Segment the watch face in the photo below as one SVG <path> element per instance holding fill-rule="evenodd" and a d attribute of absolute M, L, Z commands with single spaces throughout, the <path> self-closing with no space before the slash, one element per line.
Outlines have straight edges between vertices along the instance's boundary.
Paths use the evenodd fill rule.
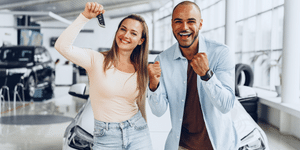
<path fill-rule="evenodd" d="M 211 78 L 213 74 L 212 70 L 209 69 L 206 73 L 205 76 L 201 76 L 201 79 L 206 81 L 210 79 Z"/>
<path fill-rule="evenodd" d="M 211 78 L 213 74 L 212 70 L 209 70 L 208 73 L 209 78 Z"/>

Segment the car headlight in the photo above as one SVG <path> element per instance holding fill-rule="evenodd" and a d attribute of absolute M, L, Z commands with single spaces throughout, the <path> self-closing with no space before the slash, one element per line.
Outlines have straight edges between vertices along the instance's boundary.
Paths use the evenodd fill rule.
<path fill-rule="evenodd" d="M 75 125 L 70 131 L 70 135 L 68 139 L 68 145 L 73 148 L 78 149 L 92 149 L 93 145 L 93 135 L 92 135 L 80 127 L 81 126 Z"/>
<path fill-rule="evenodd" d="M 69 134 L 70 130 L 72 130 L 72 129 L 76 124 L 78 122 L 81 115 L 86 105 L 86 102 L 79 110 L 77 114 L 70 124 L 66 129 L 64 135 L 64 136 L 66 139 Z"/>
<path fill-rule="evenodd" d="M 253 130 L 247 135 L 241 139 L 241 144 L 239 150 L 264 150 L 266 149 L 263 138 L 261 134 L 257 128 L 256 128 Z"/>

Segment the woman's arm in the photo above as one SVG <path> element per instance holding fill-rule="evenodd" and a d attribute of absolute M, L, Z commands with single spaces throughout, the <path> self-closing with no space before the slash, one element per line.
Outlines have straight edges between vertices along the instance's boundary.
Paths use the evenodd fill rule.
<path fill-rule="evenodd" d="M 80 14 L 74 22 L 64 31 L 63 32 L 58 39 L 55 44 L 55 49 L 62 55 L 67 59 L 76 64 L 86 69 L 89 69 L 92 63 L 93 57 L 92 50 L 84 49 L 74 46 L 73 47 L 73 43 L 75 40 L 80 31 L 83 27 L 91 18 L 96 17 L 98 13 L 99 14 L 104 12 L 102 5 L 95 3 L 89 3 L 89 1 L 86 5 L 84 12 Z"/>

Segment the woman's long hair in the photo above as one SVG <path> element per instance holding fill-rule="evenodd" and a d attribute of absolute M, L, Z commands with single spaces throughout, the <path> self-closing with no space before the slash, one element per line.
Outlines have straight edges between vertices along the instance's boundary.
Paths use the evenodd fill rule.
<path fill-rule="evenodd" d="M 134 14 L 133 14 L 126 17 L 119 23 L 111 49 L 108 51 L 103 53 L 105 57 L 104 62 L 104 73 L 108 69 L 114 65 L 118 65 L 117 62 L 119 58 L 118 57 L 118 46 L 116 42 L 116 35 L 118 31 L 124 20 L 129 19 L 133 19 L 139 21 L 143 27 L 142 36 L 141 38 L 144 38 L 144 42 L 140 45 L 137 45 L 133 51 L 130 57 L 131 61 L 134 66 L 135 70 L 137 73 L 137 90 L 139 91 L 138 98 L 137 96 L 138 101 L 136 102 L 140 102 L 145 98 L 148 80 L 148 72 L 147 68 L 148 64 L 148 46 L 149 44 L 148 29 L 147 25 L 145 21 L 141 16 Z"/>

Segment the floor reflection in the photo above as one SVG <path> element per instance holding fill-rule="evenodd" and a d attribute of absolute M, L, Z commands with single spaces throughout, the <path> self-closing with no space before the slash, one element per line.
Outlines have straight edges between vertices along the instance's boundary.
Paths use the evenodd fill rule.
<path fill-rule="evenodd" d="M 64 132 L 66 128 L 77 113 L 80 108 L 86 101 L 78 98 L 74 98 L 68 94 L 69 86 L 58 86 L 52 94 L 45 92 L 42 93 L 42 97 L 35 97 L 29 100 L 23 101 L 16 100 L 16 103 L 12 99 L 10 102 L 6 101 L 1 103 L 0 126 L 0 149 L 11 150 L 17 150 L 21 149 L 36 150 L 46 149 L 61 150 L 62 148 L 62 141 Z"/>

